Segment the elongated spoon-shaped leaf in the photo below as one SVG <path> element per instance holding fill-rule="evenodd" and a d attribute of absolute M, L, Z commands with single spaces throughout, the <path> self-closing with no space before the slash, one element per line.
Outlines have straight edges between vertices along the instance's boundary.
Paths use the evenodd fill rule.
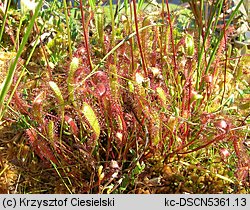
<path fill-rule="evenodd" d="M 93 129 L 96 136 L 96 139 L 97 141 L 100 135 L 100 126 L 97 118 L 92 108 L 85 102 L 84 104 L 83 102 L 83 113 L 85 117 L 88 121 L 90 125 Z"/>
<path fill-rule="evenodd" d="M 79 66 L 79 59 L 75 57 L 74 57 L 71 62 L 67 80 L 68 89 L 69 97 L 69 101 L 72 102 L 72 103 L 75 107 L 76 105 L 74 98 L 74 75 Z"/>
<path fill-rule="evenodd" d="M 194 40 L 192 36 L 188 34 L 186 37 L 186 41 L 185 39 L 186 43 L 186 50 L 187 56 L 193 56 L 194 54 L 194 48 L 195 48 L 194 44 Z"/>
<path fill-rule="evenodd" d="M 59 88 L 55 82 L 51 81 L 50 80 L 49 84 L 51 88 L 54 92 L 59 103 L 59 104 L 61 111 L 61 118 L 62 122 L 61 123 L 60 138 L 60 142 L 61 142 L 63 130 L 64 120 L 64 105 L 65 105 L 63 97 L 61 92 Z"/>
<path fill-rule="evenodd" d="M 55 82 L 51 81 L 50 80 L 49 84 L 51 88 L 54 92 L 61 108 L 63 109 L 64 101 L 62 94 L 59 88 Z"/>
<path fill-rule="evenodd" d="M 166 94 L 162 88 L 161 87 L 157 87 L 157 89 L 156 90 L 158 95 L 162 101 L 164 105 L 167 103 L 167 98 Z"/>

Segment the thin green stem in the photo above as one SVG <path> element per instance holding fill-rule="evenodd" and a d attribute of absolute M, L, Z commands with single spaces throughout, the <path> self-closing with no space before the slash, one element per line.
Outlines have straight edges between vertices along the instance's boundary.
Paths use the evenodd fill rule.
<path fill-rule="evenodd" d="M 10 2 L 12 1 L 8 1 L 8 2 L 5 12 L 3 19 L 2 25 L 0 33 L 0 44 L 1 42 L 4 30 L 7 20 L 8 12 L 10 6 Z"/>
<path fill-rule="evenodd" d="M 111 46 L 114 46 L 115 32 L 116 31 L 115 28 L 115 21 L 114 17 L 115 19 L 113 12 L 113 3 L 112 2 L 114 1 L 110 0 L 109 1 L 109 6 L 110 10 L 111 22 L 112 29 L 111 40 Z"/>
<path fill-rule="evenodd" d="M 72 57 L 72 51 L 71 38 L 70 27 L 69 23 L 69 19 L 67 9 L 67 4 L 66 0 L 63 0 L 64 12 L 66 20 L 67 31 L 68 39 L 69 55 L 71 61 Z"/>
<path fill-rule="evenodd" d="M 243 0 L 240 0 L 240 1 L 236 7 L 235 9 L 230 16 L 230 17 L 226 24 L 225 29 L 226 30 L 223 30 L 215 46 L 208 62 L 208 63 L 205 73 L 207 73 L 211 66 L 215 58 L 216 53 L 219 47 L 221 41 L 224 36 L 224 31 L 226 31 L 232 21 L 240 6 L 243 2 Z"/>

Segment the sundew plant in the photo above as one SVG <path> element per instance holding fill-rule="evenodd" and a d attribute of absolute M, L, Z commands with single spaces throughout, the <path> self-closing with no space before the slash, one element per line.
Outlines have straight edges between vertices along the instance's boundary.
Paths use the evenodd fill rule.
<path fill-rule="evenodd" d="M 247 42 L 249 31 L 249 19 L 242 12 L 243 0 L 232 3 L 221 0 L 201 1 L 186 0 L 177 6 L 167 1 L 125 1 L 55 1 L 49 2 L 41 0 L 32 4 L 32 8 L 21 5 L 21 10 L 9 1 L 0 2 L 0 65 L 1 69 L 0 104 L 0 192 L 5 193 L 146 193 L 249 193 L 249 121 L 250 104 L 249 99 L 250 88 L 249 66 L 250 60 Z"/>

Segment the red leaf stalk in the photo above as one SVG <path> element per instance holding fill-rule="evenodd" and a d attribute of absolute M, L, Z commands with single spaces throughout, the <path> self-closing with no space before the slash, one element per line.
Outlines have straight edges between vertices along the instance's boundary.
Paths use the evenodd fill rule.
<path fill-rule="evenodd" d="M 135 20 L 136 34 L 137 37 L 139 50 L 141 55 L 142 63 L 143 68 L 146 79 L 148 76 L 148 75 L 145 59 L 143 54 L 142 45 L 141 47 L 141 42 L 139 34 L 138 23 L 137 19 L 136 4 L 136 0 L 133 0 L 134 17 Z"/>
<path fill-rule="evenodd" d="M 223 101 L 225 95 L 226 87 L 226 73 L 227 69 L 228 57 L 227 51 L 225 51 L 225 55 L 226 57 L 224 65 L 224 78 L 223 87 L 223 91 L 221 101 L 221 103 L 222 105 Z M 227 42 L 227 38 L 226 27 L 225 14 L 223 10 L 223 24 L 224 36 L 223 34 L 225 48 L 226 50 Z"/>
<path fill-rule="evenodd" d="M 90 68 L 90 72 L 92 72 L 93 69 L 92 66 L 91 58 L 89 50 L 89 45 L 87 33 L 87 30 L 85 26 L 85 13 L 83 9 L 83 5 L 81 0 L 80 2 L 80 4 L 81 16 L 83 29 L 85 44 L 84 42 L 85 46 L 85 47 L 87 55 Z"/>

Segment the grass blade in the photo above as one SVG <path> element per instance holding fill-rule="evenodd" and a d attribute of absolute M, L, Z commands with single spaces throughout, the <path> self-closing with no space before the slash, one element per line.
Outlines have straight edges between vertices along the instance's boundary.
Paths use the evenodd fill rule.
<path fill-rule="evenodd" d="M 43 0 L 40 0 L 37 6 L 34 14 L 32 17 L 28 26 L 25 34 L 23 38 L 20 46 L 16 56 L 12 62 L 11 63 L 9 68 L 8 73 L 2 85 L 2 87 L 0 90 L 0 120 L 1 120 L 3 116 L 3 111 L 2 113 L 3 108 L 4 100 L 10 88 L 13 78 L 18 60 L 21 55 L 26 44 L 29 36 L 35 23 L 35 21 L 40 11 L 41 7 L 43 3 Z"/>

